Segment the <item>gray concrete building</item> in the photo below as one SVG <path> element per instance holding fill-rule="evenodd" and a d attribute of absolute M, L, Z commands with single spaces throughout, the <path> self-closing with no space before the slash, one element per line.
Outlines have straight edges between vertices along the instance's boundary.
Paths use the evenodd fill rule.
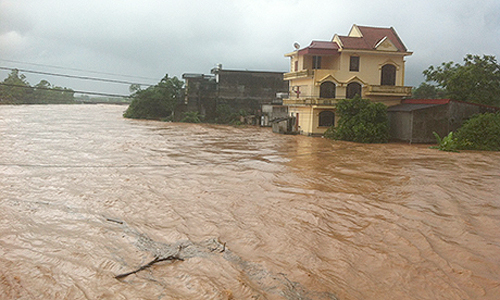
<path fill-rule="evenodd" d="M 283 80 L 283 72 L 256 71 L 240 70 L 229 70 L 223 69 L 221 65 L 217 65 L 209 75 L 185 73 L 182 77 L 185 81 L 185 85 L 184 102 L 176 109 L 177 121 L 183 112 L 196 111 L 207 121 L 214 121 L 218 118 L 221 118 L 220 114 L 245 114 L 248 116 L 252 116 L 256 123 L 260 123 L 260 119 L 263 105 L 280 105 L 279 100 L 277 95 L 288 92 L 288 82 Z"/>

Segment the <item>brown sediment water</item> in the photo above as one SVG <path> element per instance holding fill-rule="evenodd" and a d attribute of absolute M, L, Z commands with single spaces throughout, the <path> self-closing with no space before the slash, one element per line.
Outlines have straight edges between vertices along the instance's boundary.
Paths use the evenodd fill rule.
<path fill-rule="evenodd" d="M 170 123 L 122 119 L 123 106 L 101 105 L 48 105 L 44 106 L 0 106 L 0 299 L 360 299 L 500 299 L 500 154 L 489 152 L 444 153 L 421 145 L 387 144 L 366 145 L 299 136 L 276 135 L 266 128 Z M 155 259 L 170 256 L 182 258 L 158 262 L 136 273 L 119 279 L 114 276 L 136 270 Z"/>

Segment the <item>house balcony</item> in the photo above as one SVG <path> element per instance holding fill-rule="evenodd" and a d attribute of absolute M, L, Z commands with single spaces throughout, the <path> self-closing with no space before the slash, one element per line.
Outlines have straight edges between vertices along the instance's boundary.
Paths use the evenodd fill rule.
<path fill-rule="evenodd" d="M 302 98 L 293 98 L 283 99 L 283 105 L 288 106 L 335 106 L 337 103 L 338 99 L 324 98 L 304 97 L 300 97 Z"/>
<path fill-rule="evenodd" d="M 367 96 L 381 96 L 402 97 L 411 96 L 412 91 L 412 87 L 402 86 L 391 86 L 373 85 L 369 85 L 364 88 L 364 94 Z"/>
<path fill-rule="evenodd" d="M 285 73 L 284 76 L 284 80 L 291 80 L 295 79 L 302 78 L 310 77 L 314 75 L 314 70 L 308 69 L 304 70 L 301 70 L 301 71 Z"/>

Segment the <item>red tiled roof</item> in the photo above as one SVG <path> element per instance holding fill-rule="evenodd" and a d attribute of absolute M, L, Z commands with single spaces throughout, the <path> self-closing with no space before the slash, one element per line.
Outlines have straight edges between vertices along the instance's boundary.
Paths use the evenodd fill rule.
<path fill-rule="evenodd" d="M 446 104 L 453 100 L 449 99 L 405 99 L 401 101 L 401 102 L 405 104 Z"/>
<path fill-rule="evenodd" d="M 496 111 L 500 111 L 500 107 L 491 106 L 472 102 L 461 101 L 457 100 L 449 99 L 404 99 L 400 102 L 403 104 L 447 104 L 451 102 L 464 103 L 470 105 L 485 107 Z"/>
<path fill-rule="evenodd" d="M 312 41 L 309 47 L 307 48 L 311 48 L 328 49 L 334 49 L 336 50 L 340 48 L 336 42 L 326 41 Z"/>
<path fill-rule="evenodd" d="M 328 54 L 332 55 L 338 53 L 339 46 L 336 42 L 328 41 L 312 41 L 310 45 L 307 47 L 300 50 L 299 51 L 299 55 L 310 54 L 328 55 Z"/>
<path fill-rule="evenodd" d="M 362 26 L 357 26 L 361 33 L 362 37 L 339 36 L 344 48 L 349 49 L 372 50 L 383 38 L 387 37 L 395 46 L 400 52 L 406 52 L 408 51 L 395 31 L 393 27 L 387 28 L 372 27 Z"/>

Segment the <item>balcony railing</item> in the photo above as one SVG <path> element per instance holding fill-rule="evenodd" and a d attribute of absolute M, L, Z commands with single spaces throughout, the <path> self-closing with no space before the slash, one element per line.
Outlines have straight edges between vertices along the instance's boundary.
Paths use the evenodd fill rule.
<path fill-rule="evenodd" d="M 313 76 L 314 74 L 314 70 L 307 69 L 305 70 L 301 70 L 301 71 L 285 73 L 284 76 L 284 80 L 289 80 L 293 79 L 306 77 Z"/>
<path fill-rule="evenodd" d="M 283 105 L 315 105 L 332 106 L 336 105 L 338 100 L 337 99 L 321 98 L 310 98 L 304 97 L 302 98 L 295 98 L 283 99 Z"/>
<path fill-rule="evenodd" d="M 319 97 L 319 93 L 312 93 L 312 87 L 304 85 L 291 90 L 288 98 L 283 98 L 283 105 L 322 105 L 327 106 L 331 105 L 333 106 L 337 104 L 338 99 L 324 98 Z M 379 100 L 380 97 L 402 97 L 411 96 L 412 87 L 400 86 L 391 86 L 370 85 L 363 87 L 363 96 L 368 98 L 375 97 Z"/>
<path fill-rule="evenodd" d="M 412 88 L 413 87 L 401 86 L 389 86 L 375 85 L 365 86 L 365 95 L 370 96 L 399 96 L 397 97 L 411 96 Z"/>

